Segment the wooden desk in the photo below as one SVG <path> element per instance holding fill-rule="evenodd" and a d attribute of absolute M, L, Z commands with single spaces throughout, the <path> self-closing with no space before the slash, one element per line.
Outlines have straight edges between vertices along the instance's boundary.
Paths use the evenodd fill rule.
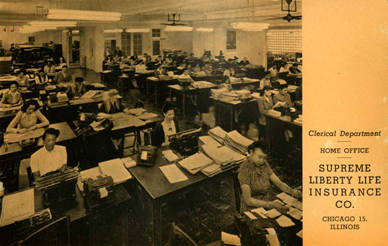
<path fill-rule="evenodd" d="M 183 117 L 186 117 L 187 95 L 193 95 L 193 94 L 198 96 L 199 94 L 203 95 L 202 99 L 209 98 L 210 94 L 210 90 L 217 87 L 218 86 L 210 82 L 207 83 L 210 83 L 208 87 L 200 88 L 196 88 L 191 85 L 185 89 L 181 85 L 177 84 L 173 85 L 169 85 L 168 87 L 170 90 L 170 96 L 172 100 L 172 95 L 174 92 L 178 94 L 182 95 L 182 113 Z M 204 102 L 203 100 L 197 100 L 196 104 L 204 104 L 204 105 L 208 104 L 208 101 Z M 205 108 L 203 105 L 202 109 L 205 110 Z"/>
<path fill-rule="evenodd" d="M 218 98 L 210 97 L 213 101 L 216 108 L 216 120 L 218 123 L 224 130 L 229 131 L 236 129 L 236 124 L 235 119 L 237 111 L 244 109 L 250 112 L 250 116 L 257 119 L 258 108 L 257 103 L 257 99 L 254 98 L 247 101 L 233 101 L 223 100 L 222 97 Z"/>
<path fill-rule="evenodd" d="M 149 98 L 150 96 L 150 88 L 153 87 L 154 99 L 154 104 L 157 105 L 158 105 L 158 98 L 161 91 L 162 93 L 164 89 L 168 87 L 166 86 L 173 84 L 177 84 L 178 82 L 176 79 L 170 78 L 161 79 L 156 77 L 148 77 L 146 80 L 146 88 L 147 86 L 146 93 L 146 94 Z"/>
<path fill-rule="evenodd" d="M 267 119 L 266 133 L 267 139 L 267 143 L 271 151 L 281 154 L 285 156 L 292 157 L 297 162 L 301 164 L 302 162 L 302 124 L 298 122 L 292 121 L 290 116 L 284 116 L 278 117 L 267 114 L 264 115 Z M 285 131 L 291 131 L 293 136 L 291 138 L 287 138 Z"/>
<path fill-rule="evenodd" d="M 112 233 L 111 237 L 117 236 L 117 230 L 120 230 L 120 242 L 124 245 L 128 245 L 128 234 L 129 228 L 128 221 L 131 196 L 127 192 L 123 185 L 118 185 L 114 187 L 114 202 L 108 206 L 102 207 L 98 210 L 87 210 L 84 199 L 76 187 L 76 197 L 74 202 L 67 204 L 61 204 L 54 207 L 50 207 L 51 212 L 54 220 L 65 216 L 69 216 L 70 222 L 71 245 L 101 245 L 101 235 L 96 234 L 95 230 L 101 230 L 107 228 Z M 33 228 L 29 227 L 21 228 L 17 228 L 16 224 L 12 224 L 7 226 L 0 228 L 0 233 L 3 239 L 0 245 L 10 243 L 21 239 L 31 233 Z M 35 211 L 39 211 L 45 209 L 43 202 L 43 194 L 39 191 L 35 190 Z M 115 220 L 114 224 L 106 225 L 98 223 L 101 217 L 113 216 Z M 82 235 L 83 232 L 79 232 L 79 227 L 86 228 L 87 235 Z"/>
<path fill-rule="evenodd" d="M 159 148 L 155 166 L 151 167 L 146 167 L 138 166 L 128 169 L 131 173 L 136 181 L 147 195 L 146 200 L 151 203 L 152 213 L 153 241 L 153 245 L 162 245 L 163 242 L 162 235 L 163 226 L 167 226 L 162 224 L 162 205 L 175 200 L 174 197 L 178 194 L 182 194 L 199 188 L 199 186 L 212 181 L 212 182 L 224 175 L 232 175 L 231 171 L 225 171 L 210 178 L 200 172 L 194 175 L 191 174 L 178 165 L 178 167 L 188 178 L 188 180 L 172 184 L 167 180 L 159 168 L 161 166 L 168 164 L 161 154 L 162 150 Z"/>

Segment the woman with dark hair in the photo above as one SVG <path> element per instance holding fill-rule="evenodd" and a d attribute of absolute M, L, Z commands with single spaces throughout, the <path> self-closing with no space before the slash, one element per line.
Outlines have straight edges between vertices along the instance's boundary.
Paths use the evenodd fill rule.
<path fill-rule="evenodd" d="M 6 130 L 7 132 L 16 133 L 22 133 L 39 128 L 45 127 L 49 125 L 49 120 L 40 112 L 38 103 L 36 100 L 32 100 L 26 102 L 8 126 Z M 40 123 L 37 123 L 39 119 Z"/>
<path fill-rule="evenodd" d="M 17 79 L 16 80 L 20 87 L 21 86 L 28 86 L 29 82 L 29 78 L 26 74 L 25 70 L 21 69 L 23 70 L 20 70 L 17 76 Z"/>
<path fill-rule="evenodd" d="M 67 152 L 65 146 L 56 145 L 56 141 L 59 135 L 60 135 L 60 131 L 56 129 L 52 128 L 48 128 L 44 133 L 42 139 L 43 137 L 43 142 L 44 146 L 33 154 L 31 156 L 31 161 L 30 166 L 35 178 L 59 170 L 65 170 L 67 163 Z"/>
<path fill-rule="evenodd" d="M 169 143 L 168 137 L 171 135 L 175 134 L 180 131 L 179 130 L 178 123 L 174 120 L 175 115 L 174 108 L 171 104 L 167 103 L 168 104 L 165 104 L 162 110 L 163 115 L 164 119 L 160 124 L 156 125 L 152 132 L 152 145 L 159 147 L 162 146 L 167 146 Z"/>
<path fill-rule="evenodd" d="M 8 91 L 4 93 L 1 99 L 0 103 L 0 107 L 14 107 L 19 106 L 23 104 L 23 100 L 21 94 L 18 90 L 19 86 L 17 82 L 15 81 L 10 84 L 9 89 Z"/>

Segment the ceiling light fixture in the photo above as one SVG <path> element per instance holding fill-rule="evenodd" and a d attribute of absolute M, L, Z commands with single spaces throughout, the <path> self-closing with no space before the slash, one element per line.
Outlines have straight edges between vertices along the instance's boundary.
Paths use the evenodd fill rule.
<path fill-rule="evenodd" d="M 145 33 L 150 32 L 150 29 L 148 28 L 127 28 L 125 31 L 129 33 Z"/>
<path fill-rule="evenodd" d="M 196 28 L 196 31 L 201 32 L 212 32 L 215 30 L 212 28 L 207 28 L 199 27 L 201 28 Z"/>
<path fill-rule="evenodd" d="M 182 31 L 182 32 L 186 31 L 186 32 L 194 30 L 192 29 L 194 28 L 187 26 L 165 26 L 167 27 L 163 30 L 167 32 L 171 31 L 169 32 L 178 31 Z"/>
<path fill-rule="evenodd" d="M 44 27 L 74 27 L 78 24 L 77 23 L 76 21 L 32 21 L 27 24 L 31 26 Z"/>
<path fill-rule="evenodd" d="M 120 33 L 124 30 L 120 29 L 106 29 L 105 28 L 104 33 Z"/>
<path fill-rule="evenodd" d="M 67 9 L 49 9 L 47 17 L 49 19 L 57 19 L 70 20 L 103 21 L 119 21 L 121 18 L 122 14 L 118 12 L 95 11 L 76 10 L 68 9 Z"/>
<path fill-rule="evenodd" d="M 270 24 L 266 23 L 248 22 L 237 22 L 235 23 L 231 23 L 231 27 L 235 29 L 240 29 L 244 31 L 261 31 L 267 29 L 269 29 L 268 28 Z"/>

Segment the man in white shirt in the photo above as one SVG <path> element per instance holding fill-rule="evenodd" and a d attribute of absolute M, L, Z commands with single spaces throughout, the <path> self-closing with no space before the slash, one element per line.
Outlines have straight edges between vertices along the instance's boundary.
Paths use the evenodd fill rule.
<path fill-rule="evenodd" d="M 56 145 L 56 140 L 60 133 L 60 131 L 56 129 L 52 128 L 48 128 L 44 133 L 43 138 L 44 146 L 33 154 L 32 154 L 30 163 L 31 169 L 35 177 L 43 176 L 45 174 L 59 170 L 63 171 L 66 167 L 67 159 L 67 154 L 66 147 L 58 145 Z"/>

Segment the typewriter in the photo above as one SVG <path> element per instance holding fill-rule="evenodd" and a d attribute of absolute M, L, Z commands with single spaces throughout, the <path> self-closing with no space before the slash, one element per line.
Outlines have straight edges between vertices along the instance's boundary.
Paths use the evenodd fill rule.
<path fill-rule="evenodd" d="M 64 171 L 58 171 L 50 173 L 44 176 L 40 177 L 35 180 L 35 189 L 43 192 L 44 204 L 47 206 L 51 206 L 57 204 L 59 204 L 70 201 L 74 201 L 76 196 L 75 191 L 77 181 L 79 174 L 77 166 L 76 168 L 69 168 Z"/>
<path fill-rule="evenodd" d="M 198 139 L 201 134 L 201 128 L 198 128 L 180 132 L 169 136 L 169 140 L 170 144 L 169 145 L 171 149 L 177 152 L 183 156 L 186 156 L 194 154 L 194 153 L 198 152 Z"/>
<path fill-rule="evenodd" d="M 90 178 L 81 181 L 83 185 L 83 193 L 85 201 L 86 208 L 91 210 L 99 208 L 113 203 L 114 199 L 113 200 L 114 194 L 114 185 L 112 177 L 104 175 L 100 175 L 94 179 Z"/>

